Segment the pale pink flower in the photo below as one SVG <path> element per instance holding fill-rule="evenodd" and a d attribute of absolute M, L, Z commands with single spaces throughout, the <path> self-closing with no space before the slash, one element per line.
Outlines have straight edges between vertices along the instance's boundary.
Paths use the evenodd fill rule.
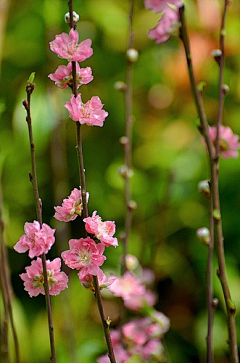
<path fill-rule="evenodd" d="M 125 363 L 131 358 L 132 354 L 129 354 L 121 345 L 117 345 L 113 347 L 114 355 L 115 355 L 116 363 Z M 97 363 L 109 363 L 109 358 L 108 354 L 105 355 L 98 358 L 97 359 Z"/>
<path fill-rule="evenodd" d="M 137 279 L 134 275 L 129 272 L 126 272 L 122 277 L 118 277 L 112 284 L 109 288 L 112 293 L 118 297 L 122 297 L 124 301 L 125 300 L 135 295 L 136 296 L 142 296 L 146 291 L 145 287 L 142 283 L 142 282 Z"/>
<path fill-rule="evenodd" d="M 32 258 L 42 255 L 44 253 L 48 253 L 55 241 L 55 237 L 54 236 L 55 230 L 48 226 L 47 224 L 43 223 L 42 228 L 37 220 L 32 223 L 26 222 L 24 228 L 25 234 L 20 237 L 19 241 L 15 244 L 14 248 L 18 253 L 23 253 L 29 250 L 29 257 Z"/>
<path fill-rule="evenodd" d="M 72 191 L 69 197 L 63 200 L 62 206 L 60 206 L 54 207 L 55 211 L 54 218 L 55 218 L 60 221 L 68 222 L 76 219 L 78 217 L 76 216 L 81 216 L 83 208 L 81 187 L 78 188 L 80 189 L 74 188 Z M 86 193 L 87 200 L 88 202 L 89 195 L 90 194 Z"/>
<path fill-rule="evenodd" d="M 182 5 L 182 1 L 180 0 L 145 0 L 144 4 L 145 4 L 146 9 L 154 10 L 157 14 L 158 13 L 164 10 L 167 5 L 167 4 L 171 4 L 177 6 L 175 7 L 179 7 Z"/>
<path fill-rule="evenodd" d="M 38 256 L 37 260 L 33 260 L 30 266 L 26 267 L 26 273 L 22 273 L 20 276 L 24 283 L 24 289 L 29 292 L 30 297 L 36 296 L 39 294 L 45 295 L 44 284 L 44 279 L 42 263 L 42 259 Z M 67 275 L 63 272 L 60 271 L 61 265 L 61 258 L 56 258 L 52 261 L 47 260 L 46 263 L 48 280 L 49 290 L 50 295 L 58 295 L 63 290 L 68 287 L 67 285 L 68 279 Z"/>
<path fill-rule="evenodd" d="M 111 221 L 108 221 L 102 222 L 101 217 L 96 214 L 98 212 L 94 211 L 92 215 L 92 217 L 88 217 L 82 220 L 85 222 L 85 228 L 88 233 L 92 234 L 101 241 L 101 243 L 108 247 L 111 245 L 115 247 L 119 245 L 118 244 L 117 238 L 112 237 L 115 233 L 115 222 Z"/>
<path fill-rule="evenodd" d="M 221 125 L 219 131 L 219 133 L 220 155 L 224 158 L 231 158 L 229 157 L 237 158 L 238 156 L 238 151 L 236 151 L 240 148 L 239 137 L 240 136 L 233 134 L 233 133 L 230 127 L 225 126 Z M 211 127 L 209 125 L 209 136 L 212 141 L 214 147 L 216 147 L 216 140 L 217 130 L 215 126 Z"/>
<path fill-rule="evenodd" d="M 95 276 L 97 276 L 100 289 L 107 288 L 116 280 L 116 277 L 112 277 L 108 278 L 98 266 L 97 266 L 95 270 Z M 95 290 L 94 284 L 93 281 L 93 275 L 85 272 L 82 268 L 78 274 L 80 281 L 83 287 L 89 289 L 94 292 Z"/>
<path fill-rule="evenodd" d="M 99 272 L 98 266 L 101 266 L 104 262 L 106 258 L 103 254 L 105 248 L 102 243 L 96 244 L 94 240 L 89 237 L 86 238 L 72 239 L 69 242 L 70 250 L 64 251 L 61 255 L 66 265 L 73 269 L 81 270 L 81 279 L 84 279 L 84 275 L 97 275 Z"/>
<path fill-rule="evenodd" d="M 135 319 L 123 325 L 122 330 L 124 338 L 129 341 L 135 345 L 142 345 L 146 343 L 149 337 L 148 336 L 146 328 L 144 319 Z"/>
<path fill-rule="evenodd" d="M 48 77 L 56 83 L 54 84 L 62 89 L 69 87 L 67 86 L 72 87 L 73 85 L 72 70 L 72 64 L 70 61 L 67 66 L 63 65 L 59 66 L 54 74 L 49 74 L 49 76 Z M 87 84 L 93 80 L 92 71 L 90 67 L 82 68 L 81 69 L 78 63 L 76 63 L 76 74 L 77 88 L 78 88 L 83 84 Z"/>
<path fill-rule="evenodd" d="M 164 361 L 165 356 L 164 355 L 164 347 L 162 343 L 162 342 L 157 339 L 151 339 L 143 346 L 138 346 L 134 347 L 134 351 L 140 355 L 144 361 L 144 362 L 158 361 Z"/>
<path fill-rule="evenodd" d="M 151 316 L 153 322 L 158 325 L 159 329 L 159 336 L 161 336 L 163 335 L 169 330 L 170 326 L 170 321 L 168 317 L 161 312 L 154 310 Z"/>
<path fill-rule="evenodd" d="M 74 61 L 81 62 L 92 56 L 93 52 L 91 45 L 92 43 L 90 39 L 85 40 L 78 44 L 79 38 L 79 34 L 75 29 L 71 29 L 68 35 L 66 32 L 56 36 L 54 40 L 50 42 L 50 49 L 54 52 L 60 57 L 69 61 Z"/>
<path fill-rule="evenodd" d="M 106 117 L 108 116 L 108 112 L 102 109 L 103 105 L 99 97 L 98 96 L 94 96 L 88 101 L 84 104 L 81 98 L 81 94 L 78 94 L 76 98 L 72 93 L 70 102 L 66 102 L 65 107 L 69 112 L 69 115 L 72 120 L 76 122 L 80 122 L 80 124 L 86 124 L 89 126 L 98 126 L 102 127 Z"/>
<path fill-rule="evenodd" d="M 148 33 L 149 38 L 152 39 L 156 40 L 156 44 L 160 44 L 165 42 L 170 39 L 171 36 L 178 30 L 180 25 L 179 20 L 179 15 L 177 11 L 168 6 L 166 6 L 166 7 L 163 14 L 156 27 L 150 30 Z"/>
<path fill-rule="evenodd" d="M 146 306 L 151 307 L 155 305 L 157 300 L 156 294 L 150 290 L 146 290 L 142 295 L 129 295 L 129 297 L 124 298 L 124 303 L 125 307 L 132 311 L 138 312 L 141 308 L 146 307 Z"/>

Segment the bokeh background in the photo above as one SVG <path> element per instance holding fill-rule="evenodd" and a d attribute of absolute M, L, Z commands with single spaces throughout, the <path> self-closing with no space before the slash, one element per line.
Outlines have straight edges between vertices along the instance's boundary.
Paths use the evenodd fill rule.
<path fill-rule="evenodd" d="M 207 160 L 204 146 L 197 128 L 198 120 L 192 99 L 182 45 L 176 37 L 162 45 L 155 45 L 147 36 L 147 31 L 157 24 L 158 15 L 144 9 L 143 1 L 136 0 L 134 15 L 134 45 L 140 56 L 134 68 L 133 101 L 133 164 L 132 193 L 138 207 L 134 214 L 129 252 L 136 255 L 144 267 L 152 268 L 156 276 L 155 290 L 159 297 L 156 307 L 171 319 L 171 328 L 164 339 L 172 362 L 204 362 L 205 358 L 207 326 L 206 303 L 206 267 L 207 249 L 196 237 L 196 229 L 208 225 L 208 200 L 197 192 L 197 183 L 209 177 Z M 69 237 L 79 237 L 79 221 L 67 224 L 53 220 L 54 209 L 79 183 L 75 142 L 75 126 L 63 105 L 70 97 L 70 90 L 59 90 L 48 77 L 63 61 L 50 51 L 49 42 L 62 31 L 69 32 L 63 15 L 68 11 L 67 0 L 38 0 L 32 1 L 0 0 L 0 51 L 1 73 L 0 102 L 0 168 L 6 241 L 14 294 L 13 308 L 20 343 L 22 362 L 49 362 L 49 345 L 44 296 L 30 299 L 19 276 L 30 262 L 27 254 L 17 254 L 12 247 L 23 233 L 24 223 L 33 221 L 36 217 L 32 187 L 27 175 L 31 168 L 27 126 L 22 101 L 25 97 L 26 82 L 31 72 L 36 72 L 36 86 L 32 99 L 32 113 L 37 163 L 39 189 L 43 205 L 43 220 L 57 230 L 57 240 L 48 258 L 54 258 L 67 248 Z M 92 38 L 94 55 L 81 65 L 93 68 L 94 81 L 82 87 L 81 91 L 84 102 L 96 94 L 100 97 L 109 115 L 103 128 L 83 127 L 83 144 L 87 183 L 87 189 L 90 193 L 89 212 L 97 210 L 104 220 L 115 220 L 117 225 L 117 237 L 124 228 L 124 210 L 123 181 L 118 174 L 119 167 L 124 163 L 123 150 L 119 142 L 125 131 L 125 107 L 123 94 L 114 88 L 115 81 L 125 81 L 129 0 L 94 0 L 82 1 L 74 1 L 74 10 L 80 14 L 81 20 L 78 25 L 81 40 Z M 103 334 L 94 297 L 80 285 L 76 272 L 68 270 L 70 279 L 68 289 L 52 299 L 58 363 L 72 362 L 95 363 L 97 356 L 105 353 Z M 204 100 L 209 122 L 214 125 L 217 115 L 218 66 L 211 56 L 211 51 L 218 47 L 220 16 L 223 1 L 185 0 L 186 12 L 197 79 L 206 81 Z M 240 159 L 220 160 L 220 189 L 228 275 L 233 298 L 240 312 Z M 231 127 L 235 133 L 240 134 L 240 3 L 233 0 L 229 10 L 227 21 L 225 83 L 229 85 L 230 92 L 226 99 L 223 122 Z M 215 296 L 221 300 L 215 314 L 214 337 L 215 363 L 227 362 L 227 332 L 224 303 L 219 281 L 214 277 Z M 122 246 L 108 249 L 105 272 L 119 272 Z M 118 319 L 118 304 L 109 295 L 104 300 L 107 315 L 111 316 L 114 326 Z M 236 318 L 239 332 L 240 322 L 239 313 Z"/>

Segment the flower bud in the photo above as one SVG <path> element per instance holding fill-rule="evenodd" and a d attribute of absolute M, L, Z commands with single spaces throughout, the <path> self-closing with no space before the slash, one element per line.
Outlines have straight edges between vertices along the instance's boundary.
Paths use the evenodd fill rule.
<path fill-rule="evenodd" d="M 130 200 L 128 204 L 128 208 L 132 211 L 136 210 L 137 206 L 137 205 L 136 201 Z"/>
<path fill-rule="evenodd" d="M 133 170 L 129 168 L 125 165 L 122 165 L 119 169 L 118 171 L 119 175 L 125 179 L 126 178 L 131 178 L 133 175 Z"/>
<path fill-rule="evenodd" d="M 139 54 L 137 50 L 133 48 L 129 48 L 126 53 L 127 57 L 127 60 L 131 63 L 133 63 L 137 61 L 139 57 Z"/>
<path fill-rule="evenodd" d="M 220 64 L 220 60 L 222 55 L 222 51 L 219 49 L 214 49 L 211 53 L 212 56 L 218 64 L 219 66 Z"/>
<path fill-rule="evenodd" d="M 126 136 L 122 136 L 119 141 L 120 141 L 120 144 L 124 146 L 128 144 L 129 140 L 130 139 Z"/>
<path fill-rule="evenodd" d="M 210 232 L 208 228 L 204 227 L 199 229 L 198 228 L 197 233 L 196 231 L 198 237 L 204 244 L 209 245 L 210 241 L 211 241 Z"/>
<path fill-rule="evenodd" d="M 117 90 L 124 92 L 126 91 L 127 87 L 126 83 L 122 81 L 118 81 L 114 83 L 114 88 Z"/>
<path fill-rule="evenodd" d="M 198 183 L 198 191 L 202 194 L 208 196 L 210 196 L 210 184 L 209 186 L 210 181 L 208 180 L 204 180 Z"/>
<path fill-rule="evenodd" d="M 139 262 L 136 256 L 135 255 L 127 254 L 125 260 L 127 269 L 130 271 L 132 271 L 136 269 L 138 267 L 139 263 Z"/>
<path fill-rule="evenodd" d="M 225 96 L 226 96 L 230 89 L 228 85 L 224 84 L 222 87 L 222 91 L 224 95 Z"/>
<path fill-rule="evenodd" d="M 80 16 L 74 11 L 73 12 L 73 19 L 75 23 L 79 21 Z M 70 14 L 69 12 L 65 14 L 65 21 L 68 25 L 70 22 Z"/>

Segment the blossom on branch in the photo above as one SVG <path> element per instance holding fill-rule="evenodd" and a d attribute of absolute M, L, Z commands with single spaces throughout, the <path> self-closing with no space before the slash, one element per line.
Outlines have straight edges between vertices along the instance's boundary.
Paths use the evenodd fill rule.
<path fill-rule="evenodd" d="M 85 228 L 88 233 L 95 235 L 95 237 L 99 239 L 101 243 L 107 247 L 111 245 L 117 248 L 118 244 L 117 238 L 112 237 L 115 233 L 115 222 L 111 221 L 108 221 L 102 222 L 101 217 L 96 214 L 98 212 L 94 211 L 92 215 L 92 217 L 88 217 L 82 220 L 85 222 Z"/>
<path fill-rule="evenodd" d="M 163 14 L 158 23 L 156 27 L 150 30 L 148 33 L 149 38 L 152 39 L 156 40 L 156 44 L 160 44 L 165 42 L 170 39 L 171 36 L 175 34 L 178 30 L 180 26 L 179 17 L 178 11 L 177 10 L 172 8 L 173 7 L 166 6 L 164 10 Z"/>
<path fill-rule="evenodd" d="M 20 276 L 24 283 L 24 289 L 29 292 L 30 297 L 34 297 L 40 294 L 45 295 L 44 284 L 44 277 L 43 272 L 42 259 L 38 256 L 37 260 L 33 260 L 30 266 L 26 267 L 26 273 L 22 273 Z M 60 271 L 61 265 L 61 258 L 56 258 L 52 261 L 47 260 L 46 263 L 49 291 L 50 295 L 58 295 L 63 290 L 68 287 L 67 283 L 68 279 L 67 275 L 63 272 Z"/>
<path fill-rule="evenodd" d="M 95 272 L 95 276 L 97 276 L 100 289 L 107 288 L 116 280 L 116 277 L 112 277 L 108 278 L 107 277 L 99 267 L 96 267 Z M 80 270 L 79 274 L 78 272 L 79 279 L 83 287 L 84 287 L 87 289 L 89 289 L 94 292 L 95 290 L 94 284 L 93 281 L 93 275 L 85 272 L 84 270 Z"/>
<path fill-rule="evenodd" d="M 72 93 L 70 102 L 66 102 L 65 107 L 69 112 L 70 117 L 73 121 L 78 122 L 81 124 L 86 124 L 89 126 L 98 126 L 102 127 L 106 117 L 108 116 L 108 112 L 102 110 L 103 104 L 98 96 L 93 96 L 86 104 L 82 103 L 81 94 L 78 94 L 76 98 Z"/>
<path fill-rule="evenodd" d="M 48 77 L 56 83 L 54 84 L 62 89 L 73 86 L 72 68 L 72 64 L 70 61 L 67 66 L 63 65 L 60 65 L 57 69 L 55 73 L 51 74 L 50 73 Z M 81 68 L 80 67 L 78 63 L 76 63 L 76 76 L 77 88 L 78 88 L 83 84 L 87 84 L 93 80 L 92 71 L 91 67 Z"/>
<path fill-rule="evenodd" d="M 85 40 L 78 44 L 79 38 L 79 34 L 75 29 L 71 29 L 68 35 L 66 32 L 59 35 L 56 35 L 55 39 L 49 43 L 50 49 L 54 52 L 61 58 L 66 59 L 69 61 L 74 61 L 81 62 L 92 56 L 93 52 L 91 47 L 92 41 L 89 39 Z"/>
<path fill-rule="evenodd" d="M 55 218 L 60 221 L 68 222 L 76 219 L 78 217 L 76 216 L 81 216 L 83 208 L 81 187 L 78 188 L 80 189 L 74 188 L 72 191 L 69 197 L 63 200 L 62 206 L 60 206 L 54 207 L 55 211 L 54 218 Z M 90 194 L 86 193 L 87 201 L 88 202 L 89 195 Z"/>
<path fill-rule="evenodd" d="M 153 10 L 157 13 L 161 12 L 162 11 L 166 8 L 167 4 L 171 4 L 176 6 L 177 7 L 181 6 L 182 4 L 182 0 L 145 0 L 144 4 L 146 8 L 146 9 Z"/>
<path fill-rule="evenodd" d="M 70 250 L 64 251 L 62 252 L 61 256 L 67 266 L 73 269 L 81 270 L 82 279 L 84 274 L 87 275 L 97 275 L 99 272 L 98 267 L 102 265 L 106 258 L 103 254 L 105 248 L 102 243 L 96 244 L 94 240 L 89 237 L 85 238 L 75 239 L 70 239 L 69 244 Z"/>
<path fill-rule="evenodd" d="M 48 226 L 47 224 L 43 223 L 42 228 L 37 220 L 32 223 L 26 222 L 24 228 L 25 233 L 14 246 L 15 251 L 20 252 L 18 253 L 23 253 L 29 250 L 29 257 L 32 258 L 42 255 L 44 253 L 48 253 L 55 241 L 55 237 L 54 236 L 55 230 Z"/>
<path fill-rule="evenodd" d="M 225 126 L 221 125 L 219 129 L 219 137 L 220 151 L 220 155 L 224 158 L 231 158 L 229 157 L 237 158 L 239 154 L 237 150 L 240 148 L 239 137 L 238 135 L 234 134 L 233 133 L 230 127 Z M 213 144 L 214 148 L 216 148 L 216 142 L 217 130 L 216 126 L 209 126 L 209 136 Z"/>

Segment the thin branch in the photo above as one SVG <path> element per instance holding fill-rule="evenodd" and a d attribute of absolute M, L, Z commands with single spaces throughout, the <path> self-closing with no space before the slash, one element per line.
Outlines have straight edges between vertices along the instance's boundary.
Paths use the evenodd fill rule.
<path fill-rule="evenodd" d="M 200 130 L 205 139 L 208 151 L 211 177 L 211 195 L 213 208 L 212 217 L 214 221 L 215 248 L 219 267 L 218 275 L 221 283 L 225 301 L 227 312 L 228 333 L 229 337 L 228 342 L 231 362 L 238 363 L 237 343 L 235 319 L 236 308 L 231 298 L 229 287 L 227 279 L 223 241 L 222 224 L 220 210 L 220 205 L 218 181 L 218 156 L 217 159 L 213 152 L 214 148 L 209 137 L 208 129 L 208 125 L 201 95 L 197 87 L 195 76 L 193 71 L 192 60 L 189 43 L 184 13 L 184 5 L 179 10 L 181 26 L 180 33 L 180 37 L 183 43 L 186 56 L 190 80 L 192 90 L 201 125 Z M 229 2 L 230 1 L 226 0 L 225 5 L 222 26 L 225 26 L 225 21 L 226 9 Z M 219 110 L 219 121 L 222 116 L 222 97 L 221 95 Z M 223 45 L 224 38 L 222 38 L 224 35 L 225 29 L 221 29 L 221 40 Z M 221 75 L 219 84 L 221 88 L 222 77 Z M 223 59 L 222 61 L 222 68 L 223 66 Z"/>
<path fill-rule="evenodd" d="M 24 100 L 23 103 L 27 113 L 26 120 L 28 125 L 29 137 L 31 151 L 31 155 L 32 173 L 28 175 L 30 176 L 30 180 L 33 184 L 37 215 L 37 218 L 42 228 L 42 203 L 40 197 L 39 199 L 39 194 L 37 180 L 36 162 L 35 155 L 35 147 L 33 137 L 32 127 L 31 110 L 31 96 L 35 86 L 34 84 L 29 82 L 26 88 L 27 96 L 27 100 Z M 44 253 L 41 257 L 42 261 L 44 280 L 44 285 L 46 305 L 48 320 L 49 333 L 51 352 L 51 358 L 50 358 L 53 363 L 56 363 L 56 358 L 54 338 L 54 333 L 52 317 L 51 304 L 49 290 L 46 261 L 46 257 Z"/>
<path fill-rule="evenodd" d="M 111 363 L 116 363 L 111 340 L 109 328 L 110 323 L 108 318 L 106 320 L 102 299 L 99 284 L 97 276 L 93 276 L 93 280 L 95 289 L 95 295 L 103 327 L 107 345 L 109 358 Z M 87 196 L 86 191 L 86 183 L 84 163 L 82 147 L 81 126 L 79 121 L 76 126 L 77 140 L 78 162 L 81 189 L 82 193 L 83 207 L 83 218 L 89 217 L 88 216 Z M 76 67 L 76 62 L 72 62 L 72 69 L 73 85 L 72 90 L 75 97 L 77 97 L 77 90 Z M 76 28 L 76 24 L 74 23 L 73 16 L 73 1 L 69 0 L 68 4 L 70 16 L 70 28 Z"/>

